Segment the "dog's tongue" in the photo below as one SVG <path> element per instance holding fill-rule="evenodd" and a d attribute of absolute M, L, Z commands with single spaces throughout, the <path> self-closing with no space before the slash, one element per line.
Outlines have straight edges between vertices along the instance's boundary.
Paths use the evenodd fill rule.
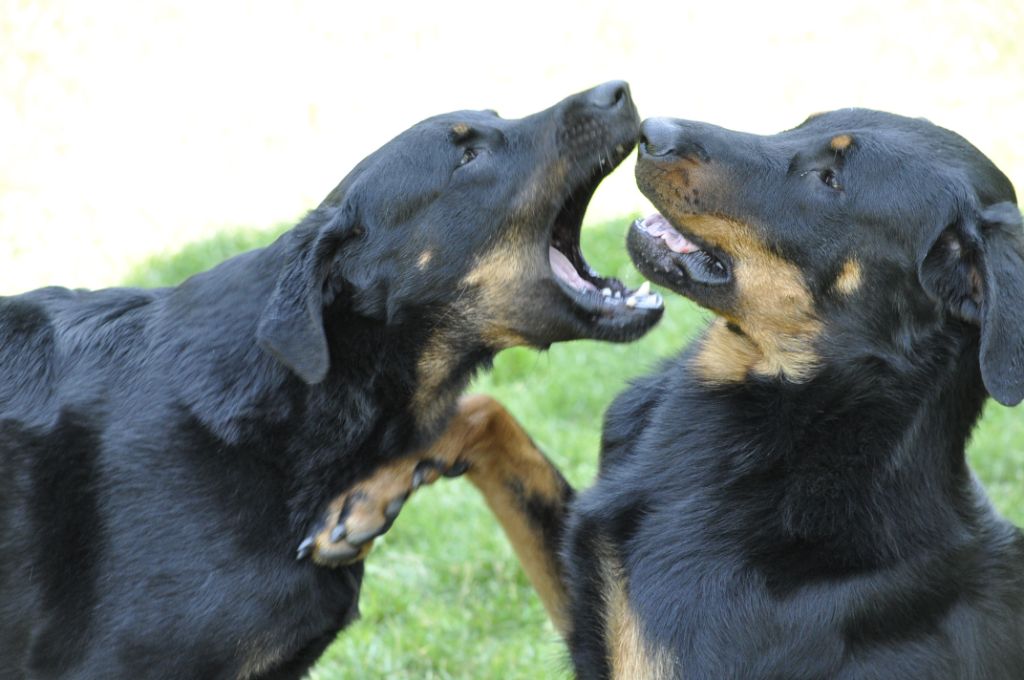
<path fill-rule="evenodd" d="M 551 268 L 555 275 L 577 290 L 596 290 L 596 286 L 580 277 L 575 268 L 565 255 L 552 246 L 549 246 L 549 259 Z"/>
<path fill-rule="evenodd" d="M 681 254 L 692 253 L 701 249 L 688 240 L 681 234 L 658 212 L 644 219 L 641 224 L 647 233 L 662 239 L 670 250 Z"/>

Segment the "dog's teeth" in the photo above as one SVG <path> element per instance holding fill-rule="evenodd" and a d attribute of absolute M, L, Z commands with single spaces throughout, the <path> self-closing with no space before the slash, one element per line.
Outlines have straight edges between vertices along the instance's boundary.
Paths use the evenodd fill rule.
<path fill-rule="evenodd" d="M 620 299 L 622 298 L 622 294 L 621 291 L 616 290 L 613 295 L 616 299 Z"/>
<path fill-rule="evenodd" d="M 651 285 L 649 281 L 644 281 L 625 301 L 626 306 L 630 308 L 651 309 L 660 307 L 663 303 L 659 294 L 651 292 Z"/>
<path fill-rule="evenodd" d="M 625 305 L 630 308 L 654 309 L 662 306 L 663 302 L 659 294 L 655 293 L 651 294 L 649 293 L 644 295 L 634 294 L 626 298 Z"/>
<path fill-rule="evenodd" d="M 612 292 L 610 288 L 604 287 L 601 291 L 602 296 L 607 297 L 611 296 Z"/>
<path fill-rule="evenodd" d="M 663 302 L 659 294 L 655 293 L 644 298 L 638 302 L 638 306 L 642 309 L 654 309 L 663 306 Z"/>

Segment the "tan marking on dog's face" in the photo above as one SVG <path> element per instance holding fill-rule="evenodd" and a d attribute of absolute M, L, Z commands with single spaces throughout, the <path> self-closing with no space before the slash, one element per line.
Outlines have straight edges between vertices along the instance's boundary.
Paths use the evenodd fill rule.
<path fill-rule="evenodd" d="M 691 297 L 743 330 L 745 341 L 714 331 L 715 337 L 727 338 L 731 347 L 744 350 L 734 356 L 707 343 L 694 361 L 700 377 L 711 383 L 732 382 L 752 369 L 759 376 L 783 375 L 791 381 L 800 382 L 809 378 L 819 360 L 812 344 L 823 328 L 817 317 L 811 293 L 799 268 L 771 251 L 753 226 L 732 218 L 693 211 L 698 196 L 729 192 L 727 176 L 697 162 L 684 159 L 670 163 L 642 163 L 637 166 L 637 181 L 669 221 L 704 244 L 723 252 L 732 262 L 733 300 L 727 308 L 717 308 L 696 297 Z"/>
<path fill-rule="evenodd" d="M 848 134 L 842 134 L 831 138 L 830 147 L 835 151 L 844 151 L 852 145 L 854 139 Z"/>
<path fill-rule="evenodd" d="M 468 319 L 487 346 L 496 351 L 528 343 L 517 330 L 511 318 L 525 305 L 529 305 L 532 284 L 547 275 L 542 269 L 548 266 L 539 253 L 535 253 L 536 246 L 522 239 L 515 239 L 503 243 L 479 259 L 461 283 L 466 291 L 462 299 L 468 310 Z"/>
<path fill-rule="evenodd" d="M 464 137 L 470 132 L 471 128 L 467 124 L 463 123 L 460 123 L 453 125 L 451 129 L 453 134 L 458 138 Z"/>
<path fill-rule="evenodd" d="M 861 267 L 858 261 L 854 259 L 849 259 L 844 264 L 833 285 L 833 289 L 842 295 L 849 296 L 856 292 L 860 287 L 862 283 L 862 272 Z"/>
<path fill-rule="evenodd" d="M 515 243 L 504 242 L 481 256 L 464 278 L 463 283 L 467 286 L 492 291 L 496 288 L 504 288 L 507 283 L 516 281 L 526 274 L 528 267 L 522 252 L 523 246 Z"/>
<path fill-rule="evenodd" d="M 514 202 L 514 210 L 519 216 L 519 220 L 528 224 L 538 219 L 550 209 L 553 197 L 560 196 L 568 174 L 568 165 L 565 158 L 559 157 L 536 168 L 524 183 Z"/>
<path fill-rule="evenodd" d="M 813 344 L 823 328 L 816 314 L 812 296 L 798 267 L 768 250 L 751 226 L 714 215 L 685 216 L 681 222 L 693 235 L 728 255 L 733 264 L 735 301 L 731 308 L 713 310 L 742 329 L 743 335 L 729 331 L 724 322 L 713 326 L 709 336 L 726 342 L 722 347 L 709 339 L 695 359 L 699 376 L 712 383 L 735 382 L 751 371 L 762 376 L 782 375 L 795 383 L 809 378 L 818 362 Z"/>
<path fill-rule="evenodd" d="M 425 249 L 427 250 L 422 251 L 417 260 L 417 266 L 421 271 L 426 269 L 430 263 L 433 257 L 433 252 L 429 249 Z"/>
<path fill-rule="evenodd" d="M 620 563 L 609 546 L 605 546 L 599 557 L 603 588 L 602 593 L 606 608 L 606 625 L 605 636 L 613 680 L 667 680 L 674 677 L 674 663 L 671 654 L 663 648 L 654 648 L 647 639 L 629 602 L 626 577 Z"/>
<path fill-rule="evenodd" d="M 541 275 L 533 262 L 538 258 L 529 256 L 524 250 L 529 246 L 510 239 L 481 257 L 462 281 L 459 295 L 426 345 L 417 365 L 417 385 L 412 400 L 412 410 L 422 428 L 430 428 L 444 418 L 465 385 L 452 382 L 451 377 L 459 367 L 460 356 L 467 345 L 476 342 L 495 352 L 515 346 L 528 345 L 527 341 L 516 329 L 509 312 L 529 302 L 528 283 Z"/>
<path fill-rule="evenodd" d="M 530 344 L 518 330 L 513 318 L 530 300 L 531 290 L 538 280 L 550 274 L 546 256 L 535 242 L 538 236 L 538 221 L 550 219 L 552 196 L 559 195 L 568 171 L 567 161 L 560 157 L 534 171 L 515 198 L 510 220 L 496 229 L 501 238 L 494 247 L 479 257 L 461 283 L 461 292 L 423 353 L 417 367 L 417 388 L 413 398 L 413 410 L 422 424 L 433 423 L 447 412 L 458 393 L 445 388 L 453 371 L 458 367 L 458 352 L 452 348 L 466 345 L 466 338 L 474 338 L 493 351 Z M 418 262 L 422 270 L 430 260 L 432 251 L 424 251 Z"/>

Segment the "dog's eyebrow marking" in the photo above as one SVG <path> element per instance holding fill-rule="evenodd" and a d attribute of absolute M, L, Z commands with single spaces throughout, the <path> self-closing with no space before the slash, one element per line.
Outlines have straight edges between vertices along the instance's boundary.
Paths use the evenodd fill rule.
<path fill-rule="evenodd" d="M 847 134 L 842 134 L 832 138 L 830 142 L 830 147 L 836 151 L 844 151 L 852 145 L 853 139 L 851 135 Z"/>
<path fill-rule="evenodd" d="M 424 249 L 426 250 L 422 251 L 417 260 L 417 265 L 420 270 L 424 270 L 429 264 L 433 257 L 433 251 L 429 249 Z"/>
<path fill-rule="evenodd" d="M 844 295 L 851 295 L 859 288 L 862 282 L 862 270 L 859 262 L 854 259 L 849 259 L 844 264 L 833 285 L 834 290 Z"/>
<path fill-rule="evenodd" d="M 459 123 L 452 126 L 451 130 L 454 136 L 459 139 L 463 138 L 470 134 L 471 130 L 470 126 L 465 123 Z"/>

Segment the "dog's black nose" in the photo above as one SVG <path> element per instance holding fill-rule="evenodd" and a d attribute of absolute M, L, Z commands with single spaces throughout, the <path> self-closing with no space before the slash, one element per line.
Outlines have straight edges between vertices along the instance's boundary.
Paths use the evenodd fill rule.
<path fill-rule="evenodd" d="M 678 129 L 673 120 L 665 118 L 648 118 L 641 123 L 639 142 L 640 154 L 658 157 L 673 154 L 676 150 L 676 142 Z"/>
<path fill-rule="evenodd" d="M 687 159 L 694 162 L 707 163 L 712 160 L 708 150 L 708 143 L 713 141 L 713 127 L 707 125 L 678 119 L 664 118 L 651 118 L 643 121 L 640 128 L 639 147 L 641 157 L 660 158 L 670 156 Z"/>
<path fill-rule="evenodd" d="M 587 93 L 587 99 L 590 104 L 599 108 L 609 109 L 617 106 L 621 106 L 630 101 L 630 93 L 628 84 L 624 81 L 610 81 L 594 88 Z"/>

